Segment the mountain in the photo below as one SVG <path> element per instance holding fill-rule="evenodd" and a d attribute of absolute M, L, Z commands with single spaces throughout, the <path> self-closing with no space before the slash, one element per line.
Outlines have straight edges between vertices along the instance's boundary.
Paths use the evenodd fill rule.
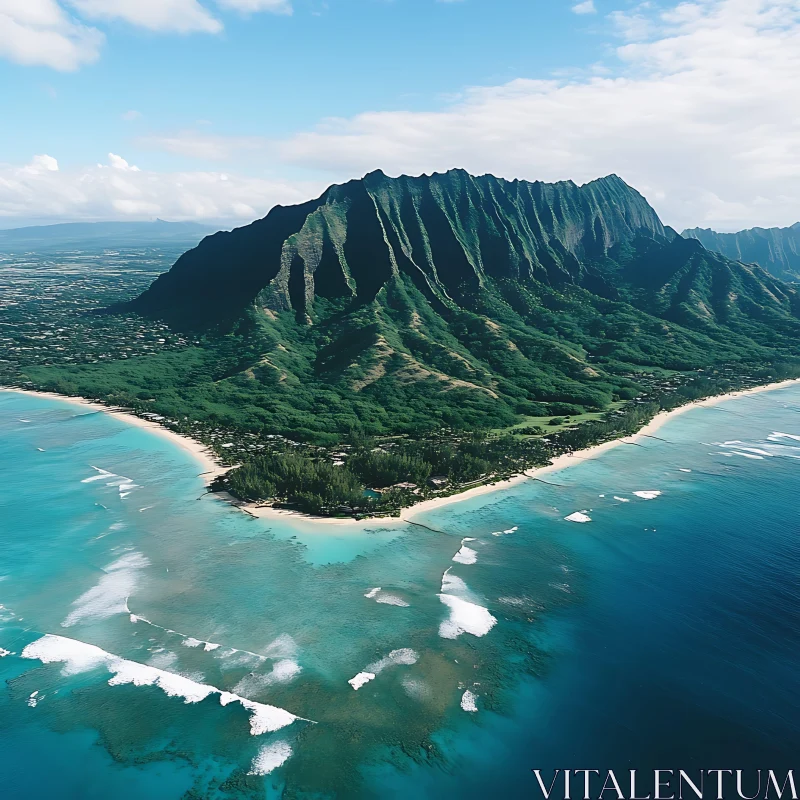
<path fill-rule="evenodd" d="M 191 247 L 208 234 L 217 231 L 215 227 L 192 222 L 169 222 L 157 220 L 153 222 L 113 222 L 67 223 L 33 226 L 0 230 L 0 252 L 14 253 L 18 252 L 103 247 L 109 248 L 159 246 L 167 244 L 182 247 Z"/>
<path fill-rule="evenodd" d="M 360 304 L 372 300 L 393 280 L 406 279 L 437 307 L 456 307 L 460 299 L 485 287 L 488 281 L 507 280 L 561 286 L 590 279 L 585 267 L 621 244 L 642 235 L 663 240 L 672 238 L 645 199 L 614 175 L 579 187 L 571 182 L 551 184 L 501 180 L 492 176 L 474 177 L 459 169 L 440 175 L 391 179 L 378 170 L 362 179 L 330 187 L 320 198 L 298 206 L 274 208 L 265 218 L 235 231 L 216 234 L 182 257 L 135 305 L 140 309 L 203 324 L 238 314 L 245 305 L 254 303 L 275 311 L 293 309 L 301 319 L 312 314 L 315 298 L 350 298 Z M 214 281 L 215 291 L 209 293 L 207 281 Z"/>
<path fill-rule="evenodd" d="M 328 189 L 320 198 L 300 205 L 274 208 L 265 218 L 230 232 L 214 233 L 184 255 L 144 293 L 120 310 L 166 320 L 202 344 L 185 352 L 111 364 L 62 367 L 32 377 L 79 393 L 111 395 L 120 403 L 147 397 L 163 415 L 190 415 L 257 432 L 281 433 L 296 439 L 327 441 L 356 434 L 415 434 L 442 426 L 471 430 L 501 429 L 547 415 L 601 411 L 615 401 L 631 399 L 668 372 L 741 364 L 740 373 L 800 360 L 800 299 L 797 291 L 755 266 L 732 261 L 666 228 L 641 194 L 614 175 L 584 184 L 511 181 L 454 170 L 430 176 L 390 178 L 380 172 Z"/>
<path fill-rule="evenodd" d="M 709 229 L 696 228 L 683 231 L 682 237 L 697 239 L 708 249 L 742 262 L 758 264 L 773 275 L 783 280 L 800 281 L 800 222 L 786 228 L 754 228 L 732 233 L 719 233 Z"/>

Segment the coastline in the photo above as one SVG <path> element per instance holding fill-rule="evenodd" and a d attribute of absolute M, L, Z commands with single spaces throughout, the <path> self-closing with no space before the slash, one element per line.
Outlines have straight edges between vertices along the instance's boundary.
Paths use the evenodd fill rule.
<path fill-rule="evenodd" d="M 625 443 L 635 442 L 638 438 L 652 435 L 673 418 L 696 408 L 715 405 L 736 398 L 800 384 L 799 378 L 763 385 L 693 401 L 670 411 L 661 411 L 646 425 L 634 434 L 556 457 L 551 464 L 533 469 L 508 479 L 483 485 L 444 497 L 433 498 L 402 509 L 399 517 L 366 517 L 361 519 L 317 517 L 294 511 L 244 503 L 236 503 L 239 508 L 252 516 L 263 519 L 283 519 L 343 526 L 362 526 L 366 524 L 379 523 L 383 525 L 405 524 L 417 516 L 451 504 L 471 499 L 486 494 L 507 489 L 531 479 L 579 465 Z"/>
<path fill-rule="evenodd" d="M 227 493 L 214 493 L 215 498 L 255 518 L 301 522 L 313 524 L 354 527 L 376 524 L 385 526 L 411 523 L 414 517 L 448 505 L 509 488 L 540 476 L 576 466 L 623 444 L 634 442 L 640 437 L 652 435 L 673 418 L 696 408 L 716 405 L 735 398 L 774 390 L 800 384 L 800 378 L 772 383 L 693 401 L 670 411 L 662 411 L 636 433 L 556 457 L 551 464 L 536 468 L 508 479 L 483 485 L 444 497 L 433 498 L 402 509 L 398 517 L 365 517 L 359 520 L 347 518 L 318 517 L 295 511 L 239 501 Z M 204 444 L 129 412 L 116 410 L 85 398 L 61 395 L 49 392 L 0 387 L 1 391 L 55 399 L 109 414 L 131 424 L 165 437 L 193 456 L 204 469 L 201 474 L 207 485 L 231 468 L 222 466 L 215 456 Z"/>
<path fill-rule="evenodd" d="M 175 432 L 155 422 L 144 419 L 132 413 L 115 409 L 85 398 L 58 394 L 50 392 L 20 389 L 12 387 L 0 387 L 0 392 L 11 392 L 36 397 L 54 399 L 80 407 L 103 412 L 127 423 L 162 436 L 193 456 L 203 470 L 200 474 L 208 485 L 217 477 L 228 471 L 229 467 L 223 466 L 205 445 L 192 438 Z"/>

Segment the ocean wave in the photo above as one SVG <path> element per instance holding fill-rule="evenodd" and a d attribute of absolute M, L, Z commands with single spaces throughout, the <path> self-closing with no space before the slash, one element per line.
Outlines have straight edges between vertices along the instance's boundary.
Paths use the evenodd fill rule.
<path fill-rule="evenodd" d="M 269 774 L 279 767 L 289 759 L 293 753 L 292 747 L 286 741 L 279 741 L 265 744 L 254 759 L 250 768 L 249 775 L 264 776 Z"/>
<path fill-rule="evenodd" d="M 441 602 L 449 608 L 450 612 L 449 618 L 441 622 L 439 629 L 440 638 L 455 639 L 463 633 L 468 633 L 479 638 L 486 635 L 497 622 L 496 618 L 485 608 L 451 594 L 442 593 L 438 595 Z"/>
<path fill-rule="evenodd" d="M 396 595 L 387 593 L 382 593 L 377 597 L 375 598 L 377 603 L 399 607 L 409 607 L 410 604 L 400 597 Z"/>
<path fill-rule="evenodd" d="M 356 691 L 370 681 L 375 679 L 376 675 L 366 672 L 361 672 L 347 681 Z"/>
<path fill-rule="evenodd" d="M 656 490 L 642 490 L 638 491 L 634 491 L 632 494 L 642 499 L 647 500 L 652 500 L 657 498 L 662 495 L 662 491 Z"/>
<path fill-rule="evenodd" d="M 622 503 L 626 503 L 630 502 L 630 499 L 615 495 L 613 498 L 615 500 Z"/>
<path fill-rule="evenodd" d="M 469 712 L 477 712 L 477 703 L 476 705 L 477 696 L 469 690 L 465 690 L 462 696 L 460 703 L 462 710 Z"/>
<path fill-rule="evenodd" d="M 752 447 L 739 446 L 734 448 L 736 452 L 751 453 L 761 456 L 769 457 L 773 457 L 772 453 L 766 450 L 760 448 Z M 725 447 L 729 446 L 727 443 L 719 446 Z"/>
<path fill-rule="evenodd" d="M 231 647 L 226 647 L 225 652 L 218 654 L 226 659 L 235 656 L 242 663 L 235 666 L 244 665 L 256 661 L 261 662 L 268 660 L 292 657 L 297 653 L 297 646 L 293 638 L 287 634 L 283 634 L 271 642 L 266 649 L 266 653 L 262 654 Z M 126 604 L 125 611 L 129 613 L 131 623 L 136 624 L 141 622 L 173 635 L 180 637 L 184 646 L 191 648 L 197 648 L 202 646 L 205 652 L 213 652 L 221 649 L 223 645 L 219 643 L 203 640 L 160 625 L 142 616 L 129 612 Z"/>
<path fill-rule="evenodd" d="M 469 591 L 465 582 L 458 576 L 451 574 L 451 568 L 447 568 L 443 574 L 441 586 L 441 592 L 446 593 L 458 593 L 467 594 Z"/>
<path fill-rule="evenodd" d="M 387 592 L 383 592 L 381 587 L 375 587 L 364 594 L 364 597 L 370 599 L 374 599 L 377 603 L 382 604 L 400 607 L 409 607 L 409 603 L 397 595 Z"/>
<path fill-rule="evenodd" d="M 275 663 L 271 671 L 265 674 L 252 673 L 239 681 L 234 688 L 234 692 L 241 695 L 256 694 L 275 684 L 289 683 L 302 672 L 302 667 L 295 661 L 287 659 Z"/>
<path fill-rule="evenodd" d="M 508 529 L 500 531 L 492 532 L 492 535 L 495 536 L 507 535 L 515 533 L 519 529 L 518 526 L 514 526 Z"/>
<path fill-rule="evenodd" d="M 1 647 L 0 648 L 0 658 L 3 658 L 13 654 L 12 653 L 12 652 Z"/>
<path fill-rule="evenodd" d="M 86 484 L 105 479 L 114 478 L 120 477 L 114 473 L 97 467 L 92 464 L 92 469 L 96 470 L 97 474 L 82 480 L 81 483 Z"/>
<path fill-rule="evenodd" d="M 781 438 L 785 438 L 796 441 L 800 441 L 800 436 L 786 433 L 778 432 L 774 432 L 768 437 L 771 441 L 774 437 L 779 439 Z"/>
<path fill-rule="evenodd" d="M 387 656 L 367 666 L 365 671 L 378 675 L 388 667 L 396 665 L 413 665 L 418 661 L 419 657 L 418 653 L 410 648 L 401 648 L 390 652 Z"/>
<path fill-rule="evenodd" d="M 476 540 L 474 538 L 466 537 L 461 540 L 461 549 L 452 557 L 454 562 L 466 565 L 474 565 L 477 561 L 477 552 L 473 549 L 466 546 L 467 541 L 468 543 Z"/>
<path fill-rule="evenodd" d="M 352 678 L 348 682 L 356 691 L 367 683 L 373 680 L 382 672 L 389 667 L 400 665 L 413 665 L 418 661 L 419 657 L 418 653 L 410 648 L 403 648 L 391 651 L 388 655 L 369 665 L 362 671 Z"/>
<path fill-rule="evenodd" d="M 26 646 L 22 653 L 23 658 L 40 661 L 45 664 L 63 663 L 62 675 L 74 675 L 102 667 L 113 674 L 107 683 L 112 686 L 131 684 L 135 686 L 155 686 L 169 696 L 182 697 L 187 705 L 197 703 L 214 694 L 219 696 L 222 707 L 238 701 L 250 714 L 250 726 L 252 736 L 276 731 L 298 720 L 309 721 L 292 714 L 284 709 L 248 700 L 240 696 L 168 671 L 118 657 L 90 644 L 56 635 L 48 634 Z"/>
<path fill-rule="evenodd" d="M 586 514 L 585 510 L 583 511 L 575 512 L 564 518 L 566 521 L 570 521 L 578 523 L 587 523 L 592 521 L 590 517 Z"/>
<path fill-rule="evenodd" d="M 143 555 L 137 552 L 130 552 L 104 568 L 105 574 L 97 584 L 73 602 L 74 609 L 62 623 L 62 627 L 69 627 L 87 620 L 101 619 L 128 612 L 127 600 L 136 587 L 140 571 L 150 565 L 150 561 Z"/>

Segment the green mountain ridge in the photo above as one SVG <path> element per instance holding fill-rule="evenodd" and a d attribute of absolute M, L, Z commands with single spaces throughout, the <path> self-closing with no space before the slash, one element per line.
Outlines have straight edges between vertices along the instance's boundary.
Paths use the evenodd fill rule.
<path fill-rule="evenodd" d="M 698 240 L 708 249 L 719 253 L 731 259 L 758 264 L 773 275 L 783 280 L 800 281 L 800 222 L 785 228 L 752 228 L 733 233 L 719 233 L 710 229 L 696 228 L 684 230 L 681 235 L 685 238 L 692 238 Z"/>
<path fill-rule="evenodd" d="M 242 329 L 242 318 L 250 321 L 242 335 L 247 353 L 222 380 L 238 382 L 256 419 L 290 430 L 395 432 L 417 429 L 421 421 L 467 428 L 500 427 L 569 403 L 579 409 L 600 409 L 634 391 L 629 375 L 638 369 L 686 370 L 744 361 L 755 364 L 795 358 L 800 340 L 798 293 L 757 267 L 733 262 L 666 228 L 643 196 L 614 175 L 579 186 L 569 181 L 553 184 L 511 181 L 454 170 L 433 176 L 389 178 L 380 172 L 329 189 L 318 199 L 295 207 L 278 207 L 252 225 L 207 237 L 129 306 L 130 310 L 196 329 Z M 322 397 L 335 409 L 347 404 L 349 411 L 332 416 Z"/>
<path fill-rule="evenodd" d="M 229 463 L 243 464 L 215 485 L 243 499 L 278 501 L 315 514 L 393 513 L 423 497 L 514 474 L 567 451 L 634 432 L 659 410 L 712 394 L 800 374 L 800 293 L 757 266 L 733 261 L 665 227 L 643 196 L 615 175 L 584 184 L 510 181 L 455 170 L 430 176 L 390 178 L 380 172 L 328 189 L 320 198 L 297 206 L 275 208 L 264 218 L 240 229 L 207 237 L 134 300 L 107 310 L 124 330 L 148 327 L 142 316 L 168 322 L 183 343 L 178 349 L 106 360 L 65 363 L 24 367 L 21 383 L 123 406 L 201 439 Z M 365 499 L 364 489 L 388 487 L 378 498 Z M 431 476 L 444 476 L 446 488 L 426 485 Z"/>

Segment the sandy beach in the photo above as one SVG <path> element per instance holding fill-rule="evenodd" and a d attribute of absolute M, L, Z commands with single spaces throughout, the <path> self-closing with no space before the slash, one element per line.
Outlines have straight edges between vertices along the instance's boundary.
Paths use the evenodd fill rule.
<path fill-rule="evenodd" d="M 363 519 L 318 517 L 290 510 L 251 503 L 242 503 L 226 493 L 217 493 L 217 498 L 256 518 L 310 523 L 314 524 L 362 528 L 366 525 L 402 525 L 420 515 L 441 507 L 512 487 L 531 479 L 579 465 L 625 443 L 631 443 L 642 437 L 651 436 L 672 418 L 696 408 L 716 405 L 731 399 L 800 384 L 800 379 L 790 379 L 691 402 L 671 411 L 660 412 L 637 433 L 555 458 L 551 464 L 531 470 L 506 480 L 483 485 L 449 496 L 430 499 L 403 509 L 399 517 L 372 517 Z M 8 391 L 35 396 L 53 398 L 107 413 L 129 423 L 166 437 L 194 456 L 203 468 L 202 475 L 208 485 L 217 476 L 226 472 L 228 468 L 221 465 L 205 445 L 133 414 L 109 408 L 99 403 L 82 398 L 65 396 L 51 393 L 0 387 L 0 391 Z"/>
<path fill-rule="evenodd" d="M 399 517 L 378 517 L 361 519 L 315 517 L 294 511 L 250 504 L 239 504 L 240 508 L 253 516 L 266 519 L 285 518 L 332 525 L 362 527 L 366 524 L 379 523 L 383 525 L 402 524 L 413 520 L 417 516 L 441 507 L 512 487 L 544 475 L 573 467 L 626 443 L 631 443 L 642 437 L 651 436 L 672 418 L 696 408 L 715 405 L 734 398 L 749 395 L 800 384 L 800 379 L 791 379 L 691 402 L 671 411 L 660 412 L 645 426 L 635 434 L 557 457 L 550 465 L 537 468 L 505 480 L 479 486 L 453 495 L 426 500 L 402 510 Z"/>
<path fill-rule="evenodd" d="M 98 402 L 79 397 L 67 396 L 49 392 L 26 390 L 9 387 L 0 387 L 1 392 L 10 392 L 37 397 L 45 397 L 73 404 L 79 407 L 96 411 L 101 411 L 137 427 L 146 429 L 169 440 L 193 456 L 202 468 L 201 474 L 208 486 L 217 476 L 225 473 L 229 468 L 221 465 L 214 455 L 204 444 L 191 438 L 172 431 L 156 422 L 139 417 L 132 413 L 110 408 Z"/>

